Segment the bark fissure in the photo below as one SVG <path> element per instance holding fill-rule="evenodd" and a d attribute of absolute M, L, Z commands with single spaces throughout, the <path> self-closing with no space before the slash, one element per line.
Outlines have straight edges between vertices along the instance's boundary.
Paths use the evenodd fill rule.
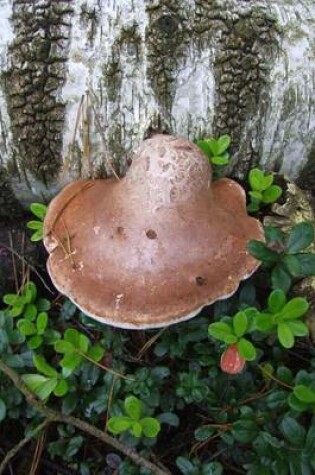
<path fill-rule="evenodd" d="M 61 155 L 62 147 L 62 132 L 64 124 L 65 105 L 60 96 L 61 88 L 65 80 L 65 67 L 67 59 L 67 47 L 70 31 L 71 0 L 54 1 L 50 0 L 39 0 L 35 2 L 31 0 L 14 0 L 12 21 L 15 38 L 9 47 L 8 54 L 10 66 L 5 76 L 8 109 L 11 121 L 11 128 L 16 150 L 16 159 L 21 168 L 31 172 L 34 176 L 45 184 L 57 175 L 62 161 Z"/>

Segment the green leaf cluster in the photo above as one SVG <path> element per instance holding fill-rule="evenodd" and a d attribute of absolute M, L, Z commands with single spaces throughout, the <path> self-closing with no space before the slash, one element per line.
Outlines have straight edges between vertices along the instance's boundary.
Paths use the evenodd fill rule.
<path fill-rule="evenodd" d="M 223 166 L 229 163 L 230 156 L 228 152 L 231 143 L 231 139 L 229 135 L 222 135 L 217 139 L 213 138 L 209 138 L 201 140 L 197 140 L 196 144 L 205 154 L 212 165 Z"/>
<path fill-rule="evenodd" d="M 74 371 L 81 366 L 84 360 L 95 362 L 100 361 L 103 357 L 105 352 L 104 348 L 99 345 L 92 345 L 88 337 L 84 334 L 73 328 L 67 328 L 62 339 L 57 340 L 54 345 L 55 352 L 62 354 L 63 356 L 59 363 L 62 368 L 62 372 L 64 376 L 69 376 Z"/>
<path fill-rule="evenodd" d="M 142 417 L 143 413 L 143 404 L 136 396 L 128 396 L 124 402 L 125 416 L 115 416 L 110 418 L 107 423 L 107 429 L 114 434 L 117 435 L 124 432 L 129 431 L 137 438 L 139 438 L 143 435 L 149 438 L 155 438 L 161 430 L 160 422 L 155 417 Z"/>
<path fill-rule="evenodd" d="M 251 212 L 256 212 L 263 206 L 271 204 L 275 202 L 279 199 L 282 194 L 282 190 L 280 186 L 273 184 L 274 180 L 274 174 L 266 174 L 258 168 L 254 168 L 249 172 L 248 181 L 251 189 L 248 193 L 250 197 L 250 202 L 247 209 Z"/>
<path fill-rule="evenodd" d="M 245 334 L 253 331 L 253 314 L 256 315 L 256 309 L 248 308 L 236 313 L 232 319 L 224 319 L 225 321 L 216 322 L 209 325 L 208 330 L 208 334 L 212 337 L 227 344 L 227 345 L 236 344 L 240 355 L 247 361 L 251 361 L 255 359 L 257 355 L 256 349 L 252 343 L 248 339 L 244 338 Z"/>
<path fill-rule="evenodd" d="M 52 393 L 58 397 L 62 397 L 66 395 L 69 390 L 69 385 L 66 379 L 53 368 L 46 360 L 42 355 L 36 355 L 36 353 L 33 357 L 33 362 L 35 367 L 40 374 L 24 374 L 22 378 L 24 382 L 29 388 L 33 392 L 42 400 L 47 400 Z"/>
<path fill-rule="evenodd" d="M 48 316 L 47 311 L 49 311 L 51 306 L 50 302 L 44 298 L 37 297 L 37 288 L 34 282 L 30 281 L 25 284 L 20 293 L 16 294 L 7 294 L 3 297 L 3 301 L 7 306 L 6 313 L 9 317 L 18 318 L 17 328 L 20 333 L 27 341 L 28 348 L 33 350 L 38 348 L 43 344 L 44 340 L 49 344 L 51 344 L 59 337 L 59 333 L 47 328 L 48 322 Z"/>
<path fill-rule="evenodd" d="M 268 300 L 268 307 L 264 312 L 258 313 L 255 317 L 255 325 L 257 329 L 262 332 L 269 332 L 276 331 L 279 341 L 284 348 L 293 348 L 295 341 L 295 337 L 307 336 L 309 334 L 309 330 L 306 324 L 299 319 L 307 312 L 309 305 L 305 298 L 298 297 L 294 298 L 287 302 L 286 294 L 281 289 L 277 289 L 270 294 Z"/>
<path fill-rule="evenodd" d="M 32 235 L 30 239 L 35 242 L 35 241 L 39 241 L 43 239 L 43 223 L 47 210 L 47 206 L 41 203 L 32 203 L 30 206 L 30 211 L 39 219 L 35 220 L 32 220 L 27 222 L 27 228 L 31 229 L 31 230 L 35 231 Z"/>
<path fill-rule="evenodd" d="M 250 241 L 248 245 L 249 252 L 257 259 L 263 262 L 265 266 L 271 269 L 271 281 L 273 289 L 282 289 L 285 293 L 290 289 L 293 279 L 296 279 L 308 276 L 315 275 L 315 254 L 310 252 L 306 252 L 307 248 L 314 242 L 314 225 L 308 222 L 301 222 L 292 228 L 288 236 L 286 236 L 278 229 L 271 227 L 265 227 L 265 234 L 266 242 L 254 240 Z"/>

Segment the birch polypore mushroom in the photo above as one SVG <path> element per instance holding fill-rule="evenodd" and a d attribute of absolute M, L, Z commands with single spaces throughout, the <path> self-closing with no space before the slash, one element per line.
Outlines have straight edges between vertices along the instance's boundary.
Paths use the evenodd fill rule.
<path fill-rule="evenodd" d="M 219 299 L 227 298 L 236 291 L 241 280 L 250 276 L 260 264 L 245 250 L 249 239 L 263 239 L 263 232 L 260 224 L 257 220 L 247 216 L 244 190 L 236 182 L 225 178 L 211 183 L 211 168 L 207 160 L 195 145 L 184 139 L 163 135 L 155 135 L 143 143 L 133 157 L 132 163 L 125 177 L 119 181 L 115 179 L 77 181 L 67 186 L 50 204 L 44 223 L 44 243 L 49 253 L 48 270 L 54 284 L 60 292 L 66 295 L 86 314 L 104 323 L 123 328 L 134 329 L 162 327 L 191 318 L 200 312 L 203 307 Z"/>

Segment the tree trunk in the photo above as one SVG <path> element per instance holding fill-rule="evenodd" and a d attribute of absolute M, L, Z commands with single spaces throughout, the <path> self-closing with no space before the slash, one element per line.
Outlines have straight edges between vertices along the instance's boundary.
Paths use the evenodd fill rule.
<path fill-rule="evenodd" d="M 15 214 L 21 202 L 24 206 L 34 200 L 48 200 L 66 181 L 83 176 L 103 176 L 111 172 L 113 166 L 124 174 L 128 157 L 152 128 L 192 138 L 228 133 L 232 135 L 233 174 L 241 176 L 256 164 L 287 174 L 294 179 L 300 178 L 306 187 L 315 187 L 315 105 L 315 7 L 314 0 L 276 0 L 154 0 L 0 0 L 0 167 L 0 212 L 2 216 Z"/>

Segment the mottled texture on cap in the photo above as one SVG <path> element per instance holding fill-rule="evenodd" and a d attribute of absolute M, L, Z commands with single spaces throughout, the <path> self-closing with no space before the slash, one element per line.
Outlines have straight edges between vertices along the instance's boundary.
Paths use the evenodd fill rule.
<path fill-rule="evenodd" d="M 195 145 L 184 139 L 165 135 L 156 135 L 144 142 L 135 155 L 126 177 L 119 181 L 115 179 L 75 182 L 67 186 L 50 204 L 44 224 L 45 245 L 49 253 L 48 270 L 56 287 L 88 315 L 98 320 L 118 327 L 134 329 L 161 327 L 185 320 L 199 313 L 202 307 L 215 301 L 229 296 L 236 291 L 241 280 L 251 275 L 258 266 L 258 262 L 245 250 L 250 239 L 263 239 L 262 227 L 256 219 L 247 216 L 244 190 L 235 182 L 229 179 L 221 179 L 211 184 L 211 168 L 207 160 Z"/>

